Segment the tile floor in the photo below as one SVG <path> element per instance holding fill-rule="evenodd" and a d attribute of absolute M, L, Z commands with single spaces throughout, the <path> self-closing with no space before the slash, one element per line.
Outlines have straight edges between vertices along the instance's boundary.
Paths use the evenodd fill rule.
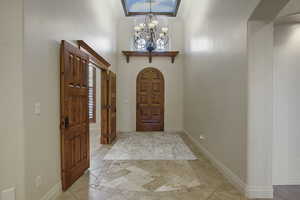
<path fill-rule="evenodd" d="M 247 200 L 233 186 L 226 181 L 223 177 L 201 153 L 188 137 L 183 133 L 164 133 L 167 134 L 174 134 L 182 138 L 185 143 L 191 150 L 197 158 L 196 160 L 104 160 L 105 155 L 110 151 L 113 145 L 104 145 L 94 151 L 91 155 L 91 167 L 88 172 L 81 177 L 70 189 L 57 198 L 57 200 Z"/>
<path fill-rule="evenodd" d="M 108 152 L 104 158 L 104 160 L 196 160 L 197 158 L 191 151 L 188 147 L 184 142 L 181 137 L 175 134 L 168 134 L 161 132 L 134 132 L 130 133 L 124 133 L 118 138 L 117 143 L 113 145 L 112 149 Z"/>

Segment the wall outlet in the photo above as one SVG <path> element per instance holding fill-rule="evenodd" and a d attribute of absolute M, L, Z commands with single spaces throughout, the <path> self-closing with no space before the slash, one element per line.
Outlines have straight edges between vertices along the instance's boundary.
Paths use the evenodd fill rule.
<path fill-rule="evenodd" d="M 201 140 L 205 140 L 207 138 L 203 135 L 200 135 L 199 138 Z"/>
<path fill-rule="evenodd" d="M 1 200 L 16 200 L 15 189 L 16 188 L 8 188 L 10 189 L 3 190 L 1 193 Z"/>
<path fill-rule="evenodd" d="M 42 182 L 42 177 L 41 176 L 37 176 L 35 180 L 35 184 L 36 188 L 39 188 L 41 186 Z"/>

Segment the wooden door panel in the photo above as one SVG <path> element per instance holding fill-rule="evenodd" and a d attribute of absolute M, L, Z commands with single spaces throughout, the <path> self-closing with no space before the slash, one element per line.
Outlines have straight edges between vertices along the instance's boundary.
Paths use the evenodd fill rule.
<path fill-rule="evenodd" d="M 152 68 L 147 68 L 140 72 L 137 78 L 137 131 L 164 131 L 164 79 L 162 74 L 159 70 Z"/>
<path fill-rule="evenodd" d="M 153 107 L 158 106 L 156 107 L 160 107 L 161 98 L 161 94 L 159 93 L 155 93 L 153 92 L 151 97 L 150 102 L 153 106 Z"/>
<path fill-rule="evenodd" d="M 144 92 L 147 93 L 149 85 L 149 82 L 146 80 L 142 80 L 140 84 L 140 92 Z"/>
<path fill-rule="evenodd" d="M 109 100 L 108 99 L 109 106 L 109 142 L 110 144 L 115 140 L 116 136 L 116 74 L 112 72 L 110 72 L 109 75 L 109 96 L 108 94 Z"/>
<path fill-rule="evenodd" d="M 141 92 L 139 97 L 139 101 L 141 106 L 144 105 L 148 105 L 148 99 L 149 101 L 147 93 Z"/>
<path fill-rule="evenodd" d="M 72 45 L 62 40 L 61 49 L 61 127 L 61 169 L 63 190 L 68 189 L 84 172 L 89 166 L 89 132 L 88 109 L 88 91 L 87 84 L 89 56 Z"/>
<path fill-rule="evenodd" d="M 160 122 L 162 115 L 160 106 L 155 106 L 157 107 L 152 107 L 151 110 L 151 117 L 153 120 L 154 121 Z"/>
<path fill-rule="evenodd" d="M 147 119 L 148 121 L 151 120 L 151 108 L 146 105 L 144 106 L 140 105 L 142 106 L 139 106 L 140 118 L 143 122 L 147 122 Z"/>
<path fill-rule="evenodd" d="M 109 140 L 108 133 L 109 135 L 108 124 L 108 106 L 108 76 L 107 72 L 102 70 L 101 73 L 101 144 L 109 144 Z"/>
<path fill-rule="evenodd" d="M 115 140 L 116 136 L 116 75 L 112 72 L 108 72 L 102 71 L 101 76 L 102 89 L 101 92 L 101 101 L 102 109 L 101 114 L 102 118 L 101 135 L 101 143 L 104 144 L 110 144 Z"/>
<path fill-rule="evenodd" d="M 153 80 L 152 87 L 153 92 L 157 92 L 160 93 L 161 92 L 160 88 L 161 90 L 161 83 L 159 82 L 154 82 Z"/>

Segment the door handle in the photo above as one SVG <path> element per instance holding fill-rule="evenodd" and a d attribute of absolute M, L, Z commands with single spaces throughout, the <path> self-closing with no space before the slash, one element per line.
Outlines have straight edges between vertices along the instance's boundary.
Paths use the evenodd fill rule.
<path fill-rule="evenodd" d="M 64 122 L 65 128 L 69 128 L 69 117 L 65 117 Z"/>

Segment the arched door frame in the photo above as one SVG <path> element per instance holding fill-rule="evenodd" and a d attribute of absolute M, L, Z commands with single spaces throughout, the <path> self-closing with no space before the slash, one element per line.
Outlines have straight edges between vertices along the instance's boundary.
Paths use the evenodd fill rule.
<path fill-rule="evenodd" d="M 137 76 L 136 83 L 136 131 L 164 131 L 165 96 L 165 82 L 163 74 L 159 69 L 151 67 L 146 67 L 139 72 Z M 151 83 L 151 89 L 149 85 L 146 89 L 148 94 L 143 98 L 146 99 L 146 104 L 143 105 L 141 97 L 143 92 L 141 86 L 142 78 L 143 73 L 152 73 L 152 77 L 156 74 L 157 78 L 156 80 L 157 84 L 156 88 L 153 88 L 153 81 L 154 81 L 153 77 L 150 78 L 152 82 Z M 158 90 L 156 92 L 160 94 L 158 98 L 155 96 L 150 96 L 149 92 L 155 93 L 154 89 Z M 159 111 L 155 106 L 154 101 L 159 101 Z M 148 113 L 144 115 L 148 115 L 143 118 L 143 113 Z M 142 107 L 146 107 L 144 111 L 140 109 L 144 108 Z M 147 78 L 144 80 L 147 81 Z M 149 119 L 144 119 L 147 118 Z"/>

